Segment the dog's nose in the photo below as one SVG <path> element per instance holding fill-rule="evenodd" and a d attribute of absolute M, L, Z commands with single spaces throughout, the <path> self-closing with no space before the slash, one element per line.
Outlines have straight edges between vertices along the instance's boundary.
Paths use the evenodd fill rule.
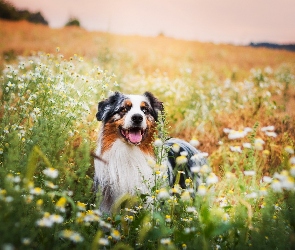
<path fill-rule="evenodd" d="M 134 114 L 131 118 L 132 121 L 137 124 L 141 123 L 143 120 L 143 116 L 140 114 Z"/>

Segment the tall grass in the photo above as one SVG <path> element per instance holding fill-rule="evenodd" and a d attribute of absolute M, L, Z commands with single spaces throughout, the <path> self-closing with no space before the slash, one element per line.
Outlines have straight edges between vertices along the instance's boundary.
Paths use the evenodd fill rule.
<path fill-rule="evenodd" d="M 295 80 L 290 67 L 254 69 L 242 80 L 220 79 L 212 69 L 196 73 L 189 67 L 174 68 L 178 73 L 173 75 L 157 70 L 151 74 L 127 69 L 128 76 L 121 67 L 111 50 L 99 55 L 99 67 L 76 55 L 66 60 L 58 51 L 52 54 L 38 53 L 32 56 L 17 58 L 16 62 L 5 66 L 1 75 L 0 146 L 0 244 L 3 249 L 147 249 L 291 249 L 294 244 L 295 230 L 295 195 L 294 117 L 288 112 L 288 104 L 293 98 L 290 94 Z M 185 138 L 205 152 L 202 156 L 208 157 L 209 165 L 192 169 L 200 175 L 201 182 L 198 190 L 194 185 L 194 180 L 186 179 L 187 189 L 182 189 L 176 184 L 173 188 L 166 185 L 167 176 L 158 154 L 157 161 L 149 163 L 154 170 L 155 180 L 148 194 L 139 194 L 134 197 L 124 196 L 116 205 L 112 214 L 102 214 L 99 210 L 100 194 L 91 193 L 93 166 L 90 152 L 95 148 L 98 124 L 95 118 L 97 102 L 107 96 L 110 91 L 120 90 L 139 93 L 150 90 L 164 102 L 167 122 L 161 129 L 164 136 L 175 135 Z M 161 142 L 155 143 L 155 152 L 163 152 Z M 114 65 L 115 71 L 105 71 L 102 66 Z M 186 162 L 181 159 L 179 168 Z"/>

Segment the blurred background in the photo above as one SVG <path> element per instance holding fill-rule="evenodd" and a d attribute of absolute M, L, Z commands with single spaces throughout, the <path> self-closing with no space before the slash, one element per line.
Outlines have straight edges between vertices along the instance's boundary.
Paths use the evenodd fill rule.
<path fill-rule="evenodd" d="M 5 16 L 4 5 L 8 3 L 15 7 L 17 10 L 28 11 L 31 13 L 39 13 L 44 19 L 44 23 L 53 28 L 61 28 L 70 21 L 77 20 L 82 27 L 89 31 L 100 31 L 128 35 L 154 36 L 163 35 L 180 39 L 219 43 L 228 43 L 242 45 L 261 42 L 280 43 L 295 43 L 295 14 L 294 16 L 295 2 L 292 0 L 261 0 L 257 1 L 253 0 L 244 1 L 238 0 L 225 0 L 221 1 L 205 0 L 160 0 L 77 0 L 73 1 L 69 0 L 54 0 L 48 1 L 26 0 L 1 0 L 1 16 L 9 19 L 8 15 Z"/>

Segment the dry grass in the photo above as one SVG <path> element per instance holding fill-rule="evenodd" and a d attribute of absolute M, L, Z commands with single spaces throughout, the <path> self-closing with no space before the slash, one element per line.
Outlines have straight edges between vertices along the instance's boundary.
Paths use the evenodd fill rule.
<path fill-rule="evenodd" d="M 2 57 L 0 62 L 4 60 L 3 56 L 11 53 L 19 55 L 28 55 L 37 51 L 54 52 L 56 47 L 60 47 L 64 55 L 69 57 L 75 54 L 91 59 L 95 58 L 112 56 L 130 66 L 130 70 L 144 70 L 148 75 L 158 69 L 172 77 L 178 73 L 175 69 L 179 68 L 192 67 L 194 73 L 198 74 L 207 70 L 212 70 L 221 78 L 232 78 L 236 80 L 243 79 L 249 72 L 250 68 L 263 68 L 267 66 L 275 68 L 284 63 L 295 65 L 295 54 L 291 52 L 241 46 L 237 46 L 222 44 L 218 45 L 211 43 L 203 43 L 191 41 L 185 41 L 164 37 L 147 37 L 115 35 L 99 32 L 88 32 L 80 28 L 74 27 L 67 27 L 59 29 L 51 29 L 47 26 L 31 24 L 25 21 L 17 22 L 11 22 L 0 20 L 0 55 Z M 115 56 L 120 55 L 120 59 Z"/>

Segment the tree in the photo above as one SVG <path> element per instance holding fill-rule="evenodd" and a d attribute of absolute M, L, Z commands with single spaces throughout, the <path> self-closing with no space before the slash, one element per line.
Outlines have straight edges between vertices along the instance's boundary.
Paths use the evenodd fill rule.
<path fill-rule="evenodd" d="M 30 22 L 36 23 L 40 23 L 46 25 L 48 25 L 48 23 L 45 19 L 40 12 L 32 13 L 30 11 L 26 10 L 17 10 L 13 5 L 8 2 L 4 0 L 0 0 L 0 18 L 5 19 L 17 21 L 18 20 L 26 20 Z"/>
<path fill-rule="evenodd" d="M 73 17 L 71 17 L 67 23 L 66 22 L 65 26 L 76 26 L 80 27 L 80 22 L 77 18 Z"/>

